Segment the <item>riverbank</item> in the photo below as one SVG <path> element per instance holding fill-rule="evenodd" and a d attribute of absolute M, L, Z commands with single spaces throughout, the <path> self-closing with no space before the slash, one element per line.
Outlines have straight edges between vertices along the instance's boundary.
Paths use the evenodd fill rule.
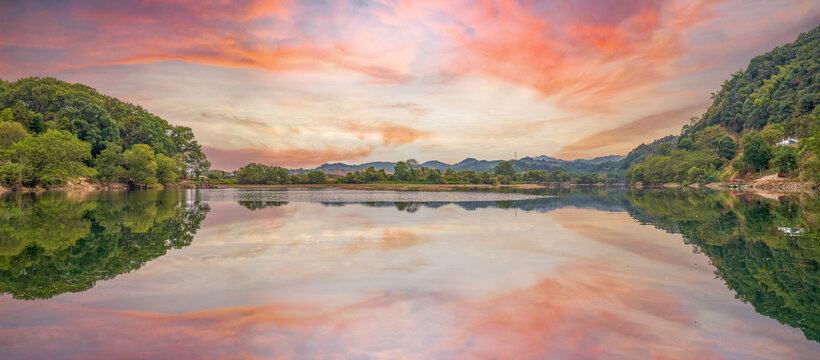
<path fill-rule="evenodd" d="M 11 193 L 34 193 L 52 191 L 126 191 L 131 189 L 132 187 L 124 183 L 97 183 L 84 178 L 73 180 L 64 185 L 43 187 L 45 186 L 29 187 L 6 187 L 0 186 L 0 194 Z M 159 185 L 158 189 L 176 189 L 193 188 L 194 186 L 190 184 L 179 184 Z"/>
<path fill-rule="evenodd" d="M 488 184 L 426 184 L 422 183 L 396 184 L 373 183 L 369 184 L 352 184 L 326 183 L 324 184 L 287 184 L 283 185 L 275 184 L 216 184 L 213 188 L 224 189 L 265 189 L 288 188 L 331 188 L 355 190 L 423 191 L 451 191 L 459 189 L 520 189 L 524 190 L 578 187 L 616 187 L 629 186 L 625 184 L 585 184 L 551 183 L 507 184 L 492 185 Z M 0 186 L 0 194 L 12 192 L 26 193 L 52 191 L 123 191 L 131 189 L 128 184 L 120 183 L 97 183 L 84 179 L 78 179 L 61 186 L 25 188 L 10 188 Z M 751 182 L 745 189 L 749 191 L 764 193 L 816 193 L 818 190 L 813 183 L 795 181 L 790 179 L 767 176 Z M 708 188 L 718 190 L 728 190 L 730 183 L 689 184 L 685 185 L 676 183 L 654 184 L 639 183 L 632 186 L 639 188 Z M 196 188 L 195 184 L 187 183 L 165 185 L 164 189 L 175 189 Z"/>

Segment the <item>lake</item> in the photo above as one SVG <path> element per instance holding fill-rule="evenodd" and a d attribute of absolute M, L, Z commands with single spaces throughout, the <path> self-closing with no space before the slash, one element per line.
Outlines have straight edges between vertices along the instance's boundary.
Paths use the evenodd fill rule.
<path fill-rule="evenodd" d="M 400 192 L 294 188 L 272 190 L 240 189 L 8 195 L 0 199 L 0 359 L 101 359 L 124 358 L 212 359 L 281 358 L 308 359 L 591 358 L 642 358 L 817 359 L 820 345 L 820 200 L 811 197 L 761 198 L 753 195 L 694 189 L 639 190 L 603 188 L 492 192 Z"/>

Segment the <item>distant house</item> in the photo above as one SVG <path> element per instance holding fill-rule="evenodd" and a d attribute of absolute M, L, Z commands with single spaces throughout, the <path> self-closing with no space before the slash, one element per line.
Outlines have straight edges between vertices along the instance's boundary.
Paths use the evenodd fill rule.
<path fill-rule="evenodd" d="M 778 227 L 778 230 L 782 232 L 786 235 L 792 237 L 794 237 L 801 236 L 804 231 L 802 228 L 792 227 Z"/>
<path fill-rule="evenodd" d="M 778 146 L 788 146 L 797 145 L 799 141 L 799 140 L 792 137 L 788 137 L 777 143 L 775 144 Z"/>

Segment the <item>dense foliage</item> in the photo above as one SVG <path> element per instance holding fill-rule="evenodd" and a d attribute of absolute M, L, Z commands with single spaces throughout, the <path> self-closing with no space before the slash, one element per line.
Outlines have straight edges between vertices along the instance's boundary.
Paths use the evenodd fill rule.
<path fill-rule="evenodd" d="M 734 74 L 712 98 L 714 102 L 700 119 L 695 118 L 690 124 L 684 126 L 674 148 L 658 146 L 655 152 L 636 162 L 629 162 L 632 154 L 619 163 L 621 168 L 626 168 L 625 179 L 630 182 L 664 183 L 669 182 L 685 183 L 726 181 L 731 178 L 756 176 L 774 171 L 820 183 L 820 160 L 817 146 L 806 145 L 814 139 L 820 139 L 820 27 L 799 36 L 797 40 L 751 60 L 747 69 Z M 792 148 L 793 144 L 777 144 L 790 136 L 801 140 L 798 149 Z M 638 151 L 643 145 L 632 151 Z"/>
<path fill-rule="evenodd" d="M 298 175 L 291 175 L 289 170 L 281 167 L 269 166 L 255 163 L 251 163 L 237 170 L 236 175 L 236 179 L 239 184 L 266 184 L 270 185 L 305 184 L 321 184 L 327 182 L 327 177 L 325 173 L 317 170 L 314 170 L 304 174 Z"/>
<path fill-rule="evenodd" d="M 520 183 L 570 183 L 587 184 L 610 183 L 621 180 L 603 173 L 569 173 L 559 170 L 548 172 L 541 170 L 531 170 L 523 172 L 517 172 L 512 161 L 504 161 L 498 162 L 491 172 L 479 172 L 472 170 L 456 171 L 450 168 L 443 171 L 439 169 L 431 169 L 412 159 L 395 163 L 392 173 L 382 169 L 378 169 L 373 166 L 360 170 L 350 172 L 330 180 L 323 171 L 315 170 L 300 173 L 283 168 L 254 163 L 249 164 L 236 171 L 236 182 L 240 184 L 276 184 L 280 185 L 295 184 L 324 184 L 332 181 L 345 184 L 400 183 L 445 184 L 479 184 L 490 185 Z"/>
<path fill-rule="evenodd" d="M 68 83 L 51 78 L 38 78 L 32 77 L 10 82 L 0 80 L 0 185 L 15 186 L 61 185 L 79 177 L 94 178 L 103 182 L 127 182 L 137 185 L 165 184 L 178 182 L 181 176 L 200 176 L 210 166 L 189 128 L 171 125 L 140 107 L 100 94 L 88 86 Z"/>
<path fill-rule="evenodd" d="M 714 102 L 702 117 L 701 121 L 684 130 L 684 135 L 712 125 L 719 125 L 735 133 L 741 133 L 747 130 L 759 130 L 768 124 L 782 124 L 787 132 L 801 138 L 811 136 L 819 130 L 820 104 L 820 26 L 799 36 L 795 42 L 786 44 L 758 57 L 753 58 L 745 71 L 739 71 L 723 84 L 721 90 L 712 96 Z"/>

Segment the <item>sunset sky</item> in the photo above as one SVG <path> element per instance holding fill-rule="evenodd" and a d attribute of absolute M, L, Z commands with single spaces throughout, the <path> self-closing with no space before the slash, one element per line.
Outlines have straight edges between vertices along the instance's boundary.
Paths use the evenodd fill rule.
<path fill-rule="evenodd" d="M 799 33 L 820 25 L 820 4 L 816 0 L 750 1 L 393 1 L 242 1 L 148 0 L 124 2 L 99 1 L 3 1 L 0 5 L 0 76 L 7 81 L 29 76 L 49 76 L 90 85 L 101 92 L 141 106 L 175 124 L 192 127 L 215 169 L 234 169 L 251 161 L 290 167 L 311 167 L 326 162 L 393 161 L 408 158 L 456 162 L 464 158 L 504 159 L 545 154 L 567 159 L 626 153 L 636 145 L 680 130 L 690 117 L 701 115 L 709 105 L 709 97 L 732 72 L 744 67 L 752 57 L 795 39 Z"/>

